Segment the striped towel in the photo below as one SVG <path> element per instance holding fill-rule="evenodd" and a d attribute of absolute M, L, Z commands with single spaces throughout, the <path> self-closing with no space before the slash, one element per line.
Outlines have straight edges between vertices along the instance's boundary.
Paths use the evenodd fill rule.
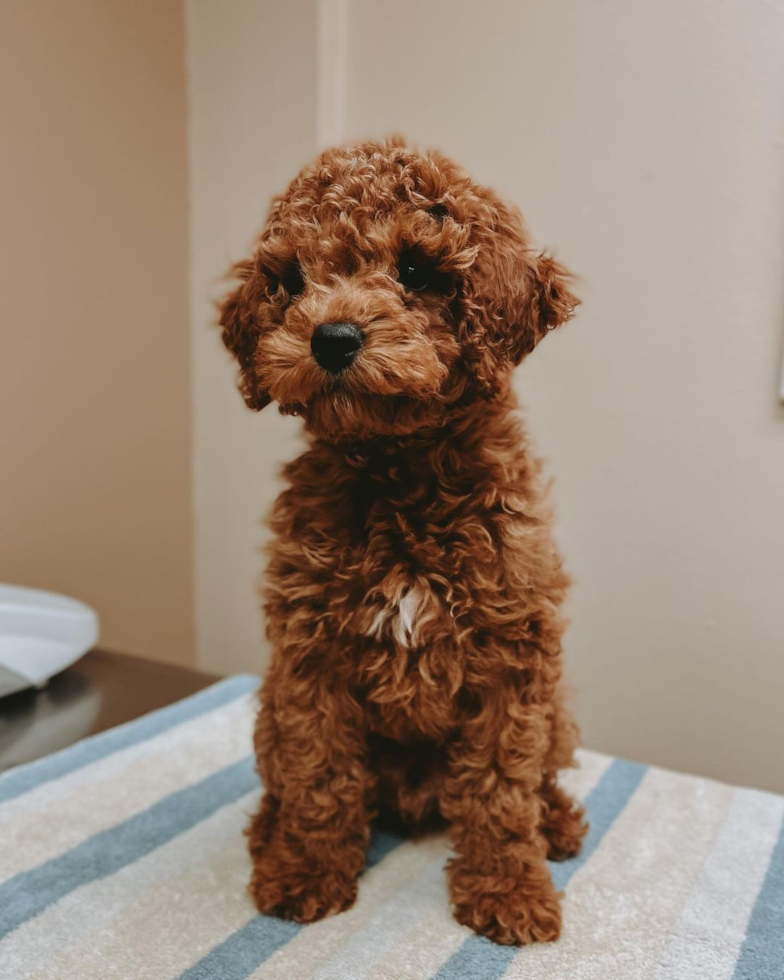
<path fill-rule="evenodd" d="M 16 980 L 164 980 L 219 980 L 325 978 L 476 980 L 483 978 L 554 978 L 558 980 L 775 980 L 784 979 L 784 798 L 583 752 L 580 768 L 565 775 L 572 791 L 587 802 L 592 827 L 580 857 L 551 867 L 557 887 L 565 891 L 563 937 L 558 943 L 517 949 L 499 946 L 475 936 L 451 918 L 443 870 L 449 847 L 443 836 L 412 842 L 383 832 L 374 833 L 355 908 L 308 927 L 256 914 L 244 890 L 250 869 L 242 830 L 260 792 L 249 753 L 258 679 L 240 675 L 121 728 L 117 728 L 0 778 L 0 977 Z"/>

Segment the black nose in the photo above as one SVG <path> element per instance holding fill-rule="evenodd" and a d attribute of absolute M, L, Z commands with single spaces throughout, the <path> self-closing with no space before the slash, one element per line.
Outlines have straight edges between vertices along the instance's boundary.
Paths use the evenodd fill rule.
<path fill-rule="evenodd" d="M 348 323 L 324 323 L 317 327 L 311 336 L 311 349 L 314 357 L 319 366 L 332 373 L 337 373 L 349 366 L 362 344 L 362 335 L 355 325 Z"/>

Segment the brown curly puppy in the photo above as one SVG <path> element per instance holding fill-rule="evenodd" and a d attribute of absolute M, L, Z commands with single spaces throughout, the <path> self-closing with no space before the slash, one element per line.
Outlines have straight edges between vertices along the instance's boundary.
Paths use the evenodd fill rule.
<path fill-rule="evenodd" d="M 553 543 L 538 462 L 530 453 L 510 385 L 510 372 L 550 330 L 570 318 L 576 304 L 565 269 L 533 249 L 520 216 L 440 154 L 415 152 L 396 139 L 326 152 L 275 201 L 252 257 L 234 268 L 241 283 L 222 308 L 223 340 L 241 363 L 241 392 L 254 410 L 276 399 L 282 412 L 302 415 L 311 448 L 284 470 L 289 485 L 276 502 L 265 608 L 273 657 L 263 690 L 254 744 L 266 794 L 248 832 L 254 868 L 250 891 L 260 911 L 307 922 L 347 908 L 354 902 L 372 817 L 390 807 L 414 827 L 437 815 L 448 821 L 455 853 L 447 871 L 457 920 L 504 944 L 554 939 L 560 934 L 560 909 L 545 860 L 576 854 L 585 831 L 581 809 L 557 787 L 556 770 L 571 764 L 577 732 L 560 699 L 562 602 L 568 581 Z"/>

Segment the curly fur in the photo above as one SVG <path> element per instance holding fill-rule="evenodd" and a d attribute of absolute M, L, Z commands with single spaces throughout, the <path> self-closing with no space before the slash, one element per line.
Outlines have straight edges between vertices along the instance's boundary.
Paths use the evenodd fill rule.
<path fill-rule="evenodd" d="M 262 696 L 254 743 L 266 795 L 248 831 L 254 868 L 249 889 L 260 911 L 309 922 L 353 904 L 373 816 L 390 810 L 415 829 L 438 819 L 448 823 L 455 851 L 447 870 L 456 919 L 498 942 L 511 944 L 558 938 L 561 909 L 544 860 L 576 854 L 586 829 L 581 809 L 557 786 L 556 771 L 571 764 L 578 731 L 563 705 L 561 674 L 562 601 L 569 582 L 553 543 L 539 463 L 529 449 L 510 384 L 511 371 L 551 329 L 569 319 L 576 305 L 568 273 L 551 258 L 534 250 L 520 216 L 441 154 L 416 152 L 395 139 L 325 152 L 274 203 L 252 257 L 234 267 L 240 283 L 221 308 L 222 338 L 241 364 L 241 392 L 254 410 L 275 399 L 282 412 L 302 415 L 311 447 L 284 470 L 288 486 L 275 503 L 265 609 L 273 655 Z M 311 355 L 310 338 L 318 324 L 340 321 L 358 325 L 365 341 L 353 365 L 336 376 L 322 370 Z M 432 285 L 416 293 L 398 281 L 400 252 L 413 249 L 429 270 Z"/>

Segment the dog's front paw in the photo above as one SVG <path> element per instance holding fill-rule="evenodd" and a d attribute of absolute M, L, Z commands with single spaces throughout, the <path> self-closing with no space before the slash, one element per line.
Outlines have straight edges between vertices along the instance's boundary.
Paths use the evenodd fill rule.
<path fill-rule="evenodd" d="M 272 856 L 265 855 L 256 861 L 248 888 L 259 912 L 304 923 L 314 921 L 350 908 L 355 903 L 357 892 L 357 879 L 341 870 L 308 868 L 299 869 L 282 865 Z"/>
<path fill-rule="evenodd" d="M 515 945 L 554 941 L 559 938 L 561 929 L 561 909 L 559 899 L 548 876 L 534 887 L 532 881 L 526 880 L 517 887 L 510 887 L 509 876 L 465 870 L 455 867 L 451 875 L 451 889 L 455 919 L 482 935 L 502 945 Z"/>

